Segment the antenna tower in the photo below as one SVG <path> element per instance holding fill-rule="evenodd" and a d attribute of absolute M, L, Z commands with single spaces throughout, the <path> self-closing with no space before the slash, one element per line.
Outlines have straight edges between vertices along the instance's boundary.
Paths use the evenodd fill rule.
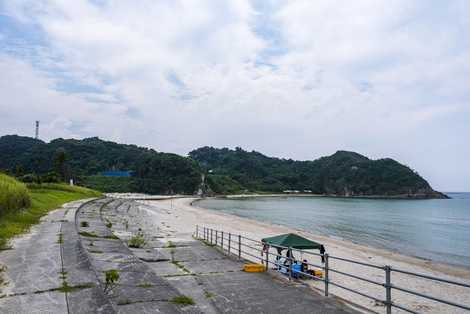
<path fill-rule="evenodd" d="M 36 121 L 35 124 L 36 125 L 35 130 L 35 139 L 39 139 L 39 121 Z"/>

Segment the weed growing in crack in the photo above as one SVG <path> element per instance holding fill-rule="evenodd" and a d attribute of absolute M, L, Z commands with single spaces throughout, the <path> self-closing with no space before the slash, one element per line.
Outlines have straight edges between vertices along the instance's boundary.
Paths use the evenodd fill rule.
<path fill-rule="evenodd" d="M 166 248 L 174 248 L 177 246 L 171 241 L 167 241 L 165 245 Z"/>
<path fill-rule="evenodd" d="M 112 234 L 111 235 L 105 236 L 102 238 L 109 239 L 119 239 L 116 235 Z"/>
<path fill-rule="evenodd" d="M 83 232 L 79 232 L 80 235 L 86 237 L 91 237 L 98 238 L 99 236 L 93 232 L 81 231 Z"/>
<path fill-rule="evenodd" d="M 125 298 L 126 299 L 121 299 L 117 301 L 117 305 L 126 305 L 131 303 L 131 301 L 129 299 Z"/>
<path fill-rule="evenodd" d="M 59 237 L 57 241 L 58 244 L 63 244 L 64 240 L 63 242 L 63 234 L 61 233 L 58 234 Z"/>
<path fill-rule="evenodd" d="M 207 298 L 211 298 L 215 296 L 214 294 L 206 290 L 204 292 L 204 296 Z"/>
<path fill-rule="evenodd" d="M 3 277 L 2 276 L 2 272 L 6 271 L 7 267 L 3 265 L 0 264 L 0 286 L 2 286 L 5 282 Z"/>
<path fill-rule="evenodd" d="M 128 241 L 128 246 L 132 248 L 142 248 L 146 243 L 145 238 L 144 240 L 143 236 L 139 233 L 135 235 Z"/>
<path fill-rule="evenodd" d="M 180 262 L 176 261 L 171 261 L 172 264 L 176 266 L 182 270 L 186 273 L 191 273 L 187 268 L 183 266 Z"/>
<path fill-rule="evenodd" d="M 195 301 L 190 297 L 183 295 L 179 295 L 181 296 L 177 296 L 171 299 L 170 302 L 174 304 L 187 305 L 194 305 L 195 303 Z"/>
<path fill-rule="evenodd" d="M 106 220 L 106 224 L 105 224 L 107 228 L 111 228 L 113 226 L 112 222 L 107 219 Z"/>
<path fill-rule="evenodd" d="M 118 270 L 114 269 L 109 270 L 105 271 L 105 284 L 104 291 L 105 293 L 111 290 L 116 287 L 119 280 L 119 274 Z"/>
<path fill-rule="evenodd" d="M 103 254 L 104 252 L 100 250 L 95 250 L 92 249 L 88 250 L 88 252 L 98 254 Z"/>

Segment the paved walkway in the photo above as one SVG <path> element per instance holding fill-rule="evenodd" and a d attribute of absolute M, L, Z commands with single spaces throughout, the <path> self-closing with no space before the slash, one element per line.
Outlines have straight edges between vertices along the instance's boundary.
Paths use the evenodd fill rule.
<path fill-rule="evenodd" d="M 188 226 L 188 233 L 178 234 L 168 225 L 156 224 L 141 207 L 146 206 L 133 201 L 107 198 L 86 202 L 75 202 L 46 216 L 41 223 L 33 228 L 31 233 L 13 241 L 13 250 L 0 252 L 0 264 L 7 266 L 3 274 L 7 284 L 0 287 L 0 313 L 204 313 L 356 313 L 334 299 L 324 297 L 303 286 L 279 280 L 267 273 L 245 273 L 241 271 L 243 262 L 228 257 L 217 250 L 191 238 L 191 232 L 195 226 Z M 119 284 L 106 287 L 105 273 L 110 270 L 117 270 L 119 275 Z M 128 240 L 138 233 L 146 239 L 144 247 L 128 248 Z M 194 302 L 193 306 L 176 302 L 178 296 L 189 296 Z"/>

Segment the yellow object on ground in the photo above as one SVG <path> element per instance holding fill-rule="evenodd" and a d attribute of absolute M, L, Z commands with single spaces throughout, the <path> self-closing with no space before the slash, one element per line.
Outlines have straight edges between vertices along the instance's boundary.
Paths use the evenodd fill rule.
<path fill-rule="evenodd" d="M 265 271 L 265 267 L 263 264 L 251 263 L 249 264 L 245 264 L 243 268 L 244 271 L 247 272 L 263 272 Z"/>
<path fill-rule="evenodd" d="M 322 270 L 316 269 L 312 272 L 314 272 L 314 276 L 319 277 L 323 277 L 323 273 Z"/>

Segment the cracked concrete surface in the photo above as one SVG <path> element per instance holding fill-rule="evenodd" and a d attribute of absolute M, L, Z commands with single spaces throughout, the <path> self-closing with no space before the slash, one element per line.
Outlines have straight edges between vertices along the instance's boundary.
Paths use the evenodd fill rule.
<path fill-rule="evenodd" d="M 12 241 L 12 249 L 0 253 L 0 264 L 7 266 L 4 275 L 7 284 L 1 288 L 0 312 L 16 314 L 27 313 L 108 313 L 112 312 L 112 308 L 99 287 L 97 278 L 82 251 L 75 225 L 75 211 L 87 201 L 79 201 L 66 204 L 63 208 L 51 212 L 46 216 L 42 218 L 40 223 L 32 228 L 29 234 L 17 238 Z"/>
<path fill-rule="evenodd" d="M 142 235 L 146 240 L 145 247 L 132 249 L 133 254 L 142 260 L 159 276 L 165 277 L 171 286 L 177 289 L 179 293 L 190 297 L 195 301 L 197 310 L 204 313 L 271 313 L 275 312 L 292 313 L 357 313 L 334 299 L 324 297 L 304 286 L 290 283 L 282 280 L 278 280 L 269 273 L 246 273 L 241 271 L 244 262 L 229 256 L 212 247 L 208 246 L 192 237 L 193 226 L 188 226 L 188 231 L 184 233 L 177 233 L 168 221 L 156 221 L 150 212 L 157 209 L 162 216 L 171 215 L 171 208 L 160 207 L 156 208 L 143 208 L 147 205 L 130 200 L 119 200 L 120 204 L 115 206 L 107 206 L 103 208 L 102 217 L 113 224 L 111 229 L 122 238 L 124 242 L 136 234 Z"/>
<path fill-rule="evenodd" d="M 44 217 L 39 225 L 33 227 L 30 233 L 14 240 L 12 250 L 0 252 L 0 263 L 6 266 L 5 274 L 6 284 L 0 288 L 0 313 L 172 313 L 270 313 L 274 312 L 295 313 L 351 313 L 355 312 L 335 301 L 317 294 L 305 287 L 279 280 L 267 273 L 249 274 L 241 271 L 243 262 L 227 255 L 192 238 L 191 231 L 195 226 L 188 226 L 188 233 L 178 233 L 168 222 L 155 220 L 142 206 L 147 206 L 136 201 L 108 198 L 70 203 Z M 107 287 L 105 273 L 110 270 L 116 270 L 120 278 L 116 284 Z M 136 248 L 128 248 L 128 240 L 138 234 L 146 240 L 143 246 Z M 195 304 L 180 304 L 172 302 L 176 296 L 189 296 Z M 161 207 L 162 214 L 170 215 L 172 210 Z"/>

